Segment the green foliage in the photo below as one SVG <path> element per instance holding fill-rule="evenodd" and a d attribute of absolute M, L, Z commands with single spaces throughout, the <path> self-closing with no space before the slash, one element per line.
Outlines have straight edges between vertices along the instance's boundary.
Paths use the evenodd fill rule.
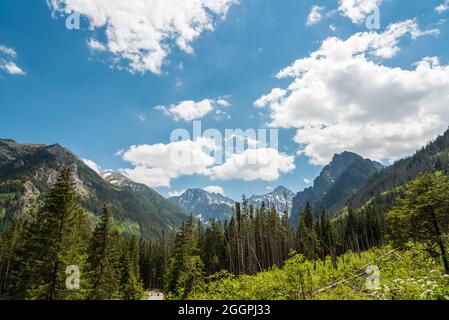
<path fill-rule="evenodd" d="M 87 266 L 89 278 L 89 283 L 92 285 L 88 295 L 88 299 L 99 300 L 109 300 L 117 297 L 118 291 L 119 263 L 119 253 L 118 248 L 119 240 L 117 232 L 112 229 L 112 213 L 108 207 L 104 206 L 101 220 L 94 232 L 89 248 L 89 255 L 87 261 Z"/>
<path fill-rule="evenodd" d="M 23 145 L 10 141 L 0 140 L 0 154 L 8 154 L 4 162 L 0 161 L 0 206 L 5 212 L 5 219 L 0 221 L 0 231 L 15 219 L 28 215 L 27 206 L 37 199 L 44 199 L 50 190 L 59 171 L 64 166 L 70 166 L 78 182 L 77 191 L 81 196 L 78 200 L 81 208 L 100 216 L 103 204 L 108 203 L 114 213 L 115 218 L 123 232 L 132 235 L 137 234 L 149 238 L 156 239 L 163 231 L 168 232 L 171 227 L 178 227 L 186 218 L 183 210 L 175 206 L 152 189 L 136 183 L 129 185 L 117 186 L 107 182 L 70 151 L 58 145 Z M 38 191 L 34 195 L 32 191 Z"/>
<path fill-rule="evenodd" d="M 307 258 L 313 260 L 317 258 L 316 256 L 318 249 L 318 240 L 316 231 L 314 228 L 312 208 L 310 204 L 311 203 L 307 203 L 305 208 L 301 214 L 300 219 L 298 231 L 299 245 L 300 251 L 304 253 Z"/>
<path fill-rule="evenodd" d="M 421 173 L 430 173 L 443 170 L 446 175 L 449 167 L 449 130 L 434 141 L 415 153 L 414 155 L 398 161 L 372 177 L 351 199 L 354 206 L 359 208 L 372 199 L 377 197 L 383 193 L 387 192 L 391 192 L 409 182 L 415 180 Z M 388 206 L 394 204 L 396 194 L 392 196 L 382 200 L 388 204 Z"/>
<path fill-rule="evenodd" d="M 245 199 L 236 205 L 234 215 L 231 220 L 222 224 L 212 220 L 205 226 L 191 215 L 179 230 L 173 229 L 168 235 L 157 226 L 167 223 L 151 215 L 141 218 L 139 209 L 146 207 L 158 210 L 166 204 L 152 201 L 152 191 L 137 185 L 121 188 L 97 181 L 95 173 L 83 167 L 77 172 L 82 181 L 91 181 L 95 189 L 84 190 L 84 198 L 77 199 L 72 173 L 67 167 L 63 170 L 55 186 L 48 194 L 37 199 L 20 197 L 14 190 L 24 187 L 23 180 L 11 179 L 0 185 L 0 208 L 6 208 L 5 201 L 9 203 L 0 224 L 0 299 L 120 299 L 127 300 L 144 299 L 144 289 L 164 290 L 167 299 L 292 299 L 296 300 L 325 299 L 339 300 L 372 299 L 412 300 L 449 298 L 449 268 L 446 249 L 449 238 L 449 186 L 447 153 L 439 152 L 446 142 L 446 136 L 426 148 L 431 156 L 422 158 L 413 169 L 425 172 L 440 168 L 436 173 L 422 175 L 410 182 L 379 193 L 358 209 L 350 200 L 341 215 L 332 217 L 325 211 L 314 213 L 311 205 L 307 204 L 301 213 L 298 228 L 294 231 L 289 224 L 288 211 L 280 215 L 274 208 L 252 208 Z M 65 287 L 66 269 L 68 265 L 77 265 L 81 271 L 81 290 L 70 290 Z M 368 274 L 371 267 L 380 269 L 380 282 L 378 287 L 367 286 L 372 276 Z M 99 214 L 98 199 L 112 199 Z M 158 236 L 150 240 L 139 237 L 141 232 Z M 117 203 L 116 192 L 128 195 Z M 414 175 L 399 175 L 398 182 Z M 154 218 L 155 229 L 147 223 Z M 93 202 L 92 194 L 100 196 Z M 20 214 L 10 215 L 11 210 Z"/>
<path fill-rule="evenodd" d="M 122 247 L 122 251 L 119 264 L 119 299 L 124 300 L 140 300 L 144 297 L 144 292 L 142 284 L 140 280 L 139 260 L 138 251 L 138 244 L 136 238 L 130 238 L 128 239 L 124 238 L 121 245 Z"/>
<path fill-rule="evenodd" d="M 399 204 L 392 209 L 387 216 L 390 232 L 390 237 L 394 245 L 398 248 L 403 248 L 407 246 L 410 241 L 416 243 L 422 243 L 427 251 L 433 256 L 441 259 L 445 268 L 446 273 L 449 274 L 449 266 L 446 245 L 444 240 L 449 231 L 449 181 L 447 176 L 438 173 L 436 174 L 424 174 L 414 181 L 408 184 L 406 189 L 404 198 L 399 200 Z"/>
<path fill-rule="evenodd" d="M 47 199 L 44 206 L 37 213 L 35 219 L 28 224 L 24 231 L 23 242 L 17 250 L 16 262 L 19 266 L 15 277 L 22 285 L 23 291 L 18 292 L 19 296 L 31 299 L 47 299 L 51 300 L 70 299 L 80 299 L 86 293 L 82 290 L 72 291 L 66 288 L 67 267 L 76 266 L 83 272 L 86 259 L 86 251 L 89 229 L 84 211 L 77 206 L 73 180 L 69 168 L 65 168 Z"/>
<path fill-rule="evenodd" d="M 203 273 L 204 265 L 199 255 L 198 242 L 198 226 L 196 225 L 192 215 L 191 215 L 186 223 L 181 226 L 181 229 L 175 240 L 171 257 L 168 262 L 168 271 L 167 271 L 165 291 L 170 294 L 172 298 L 180 298 L 185 299 L 192 293 L 194 293 L 203 283 L 204 274 Z"/>
<path fill-rule="evenodd" d="M 314 262 L 307 260 L 301 255 L 296 255 L 287 261 L 282 269 L 276 268 L 253 276 L 225 277 L 219 280 L 212 281 L 206 285 L 203 291 L 189 297 L 190 299 L 209 300 L 305 300 L 371 300 L 375 299 L 402 300 L 449 299 L 447 293 L 449 289 L 449 278 L 430 256 L 419 248 L 411 249 L 401 253 L 393 251 L 388 247 L 372 250 L 360 254 L 348 253 L 338 259 L 338 269 L 333 268 L 329 256 L 326 260 Z M 364 271 L 369 264 L 376 264 L 380 270 L 380 288 L 376 290 L 370 290 L 366 285 L 367 275 Z"/>
<path fill-rule="evenodd" d="M 137 238 L 129 238 L 120 234 L 114 227 L 112 213 L 105 205 L 99 222 L 78 206 L 72 172 L 67 166 L 62 171 L 54 187 L 42 205 L 38 202 L 31 206 L 30 215 L 13 221 L 0 236 L 0 299 L 66 300 L 73 299 L 143 299 L 143 289 L 140 278 L 138 243 Z M 80 288 L 66 286 L 70 274 L 66 271 L 74 266 L 80 271 Z M 96 226 L 92 234 L 92 224 L 96 222 Z"/>

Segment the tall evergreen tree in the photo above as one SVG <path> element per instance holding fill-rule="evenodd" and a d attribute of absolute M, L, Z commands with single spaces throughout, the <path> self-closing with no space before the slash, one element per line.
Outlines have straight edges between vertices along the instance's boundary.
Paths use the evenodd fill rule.
<path fill-rule="evenodd" d="M 177 236 L 175 241 L 171 259 L 170 260 L 167 275 L 165 291 L 171 293 L 180 298 L 186 299 L 191 292 L 197 290 L 195 289 L 203 283 L 203 273 L 204 265 L 200 257 L 198 243 L 198 230 L 197 225 L 194 220 L 193 215 L 190 215 L 188 221 L 182 225 L 181 229 Z"/>
<path fill-rule="evenodd" d="M 100 222 L 95 229 L 92 238 L 89 249 L 88 266 L 91 288 L 88 298 L 95 300 L 108 300 L 116 297 L 118 288 L 118 279 L 119 274 L 118 263 L 119 252 L 117 252 L 118 241 L 117 234 L 113 229 L 112 224 L 112 214 L 110 209 L 105 205 L 103 209 Z"/>
<path fill-rule="evenodd" d="M 86 289 L 84 276 L 86 257 L 86 251 L 87 245 L 86 240 L 89 236 L 88 222 L 84 211 L 77 205 L 74 181 L 69 167 L 64 167 L 54 187 L 49 194 L 42 209 L 39 210 L 35 218 L 26 228 L 24 236 L 24 242 L 18 253 L 20 268 L 17 275 L 20 279 L 20 284 L 23 289 L 24 298 L 53 300 L 68 299 L 79 299 L 85 297 Z M 78 290 L 76 286 L 68 288 L 65 282 L 69 276 L 68 269 L 72 265 L 81 272 L 81 286 Z"/>
<path fill-rule="evenodd" d="M 316 232 L 313 221 L 313 212 L 310 203 L 307 203 L 305 207 L 300 216 L 300 220 L 298 228 L 299 249 L 301 253 L 303 253 L 307 259 L 314 260 L 317 258 L 317 241 L 318 243 Z"/>
<path fill-rule="evenodd" d="M 121 248 L 121 255 L 119 265 L 119 298 L 125 300 L 141 300 L 144 294 L 143 287 L 140 278 L 138 255 L 138 248 L 137 239 L 133 237 L 129 238 L 123 238 Z"/>

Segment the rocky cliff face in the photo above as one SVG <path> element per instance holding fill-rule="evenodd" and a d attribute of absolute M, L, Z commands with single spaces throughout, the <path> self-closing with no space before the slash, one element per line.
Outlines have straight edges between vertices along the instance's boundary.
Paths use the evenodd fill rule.
<path fill-rule="evenodd" d="M 324 167 L 320 174 L 314 181 L 313 186 L 297 193 L 293 199 L 291 219 L 291 224 L 296 225 L 298 221 L 298 215 L 308 201 L 318 210 L 324 209 L 331 210 L 340 208 L 350 196 L 362 187 L 372 176 L 383 168 L 381 164 L 364 158 L 354 153 L 346 152 L 335 155 L 330 163 Z"/>

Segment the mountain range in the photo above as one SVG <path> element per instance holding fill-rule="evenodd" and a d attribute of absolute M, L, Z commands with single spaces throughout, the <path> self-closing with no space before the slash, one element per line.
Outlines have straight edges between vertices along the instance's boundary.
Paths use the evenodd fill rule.
<path fill-rule="evenodd" d="M 183 209 L 188 214 L 192 213 L 198 218 L 205 222 L 207 222 L 212 219 L 216 219 L 220 221 L 228 220 L 233 216 L 235 201 L 218 193 L 211 193 L 201 189 L 189 189 L 178 196 L 170 197 L 169 201 L 173 204 Z"/>
<path fill-rule="evenodd" d="M 179 196 L 166 199 L 148 186 L 132 181 L 120 173 L 109 171 L 98 173 L 92 170 L 74 153 L 58 144 L 49 145 L 37 144 L 19 144 L 9 139 L 0 139 L 0 227 L 15 217 L 32 214 L 56 179 L 62 166 L 71 166 L 81 206 L 95 217 L 105 203 L 110 204 L 117 224 L 124 232 L 137 233 L 149 238 L 159 237 L 162 232 L 168 232 L 186 220 L 187 214 L 192 213 L 200 219 L 206 222 L 211 219 L 228 220 L 232 217 L 236 201 L 218 193 L 210 193 L 201 189 L 189 189 Z M 352 152 L 345 152 L 335 155 L 330 163 L 323 168 L 320 174 L 313 182 L 313 186 L 297 193 L 281 186 L 264 195 L 254 195 L 246 199 L 248 204 L 258 208 L 264 203 L 266 207 L 274 207 L 281 213 L 288 209 L 291 225 L 297 225 L 298 215 L 307 202 L 311 203 L 316 213 L 324 209 L 337 214 L 350 199 L 356 209 L 375 199 L 389 195 L 392 200 L 396 196 L 395 191 L 409 181 L 414 180 L 421 172 L 433 172 L 447 168 L 449 149 L 449 130 L 425 147 L 419 150 L 413 155 L 398 161 L 385 169 L 380 163 L 366 159 Z"/>
<path fill-rule="evenodd" d="M 163 232 L 168 232 L 173 228 L 177 227 L 187 218 L 183 211 L 150 188 L 144 185 L 135 183 L 117 173 L 111 174 L 105 173 L 102 177 L 90 168 L 77 156 L 69 150 L 62 147 L 58 144 L 51 145 L 33 144 L 18 144 L 14 140 L 0 139 L 0 220 L 11 221 L 14 217 L 21 216 L 33 211 L 36 201 L 39 202 L 57 179 L 60 169 L 64 166 L 71 166 L 81 206 L 95 216 L 99 214 L 104 204 L 110 204 L 115 219 L 120 228 L 126 232 L 137 233 L 149 238 L 157 237 Z"/>
<path fill-rule="evenodd" d="M 287 210 L 290 214 L 292 207 L 292 200 L 295 195 L 295 193 L 289 189 L 283 186 L 279 186 L 271 192 L 264 195 L 254 195 L 247 199 L 249 204 L 256 208 L 260 208 L 262 206 L 262 202 L 266 207 L 273 207 L 276 209 L 279 214 L 283 214 Z"/>
<path fill-rule="evenodd" d="M 187 215 L 191 213 L 206 223 L 211 219 L 215 219 L 223 222 L 230 219 L 233 214 L 236 201 L 220 194 L 208 192 L 202 189 L 189 189 L 178 196 L 170 197 L 169 201 L 175 205 L 183 209 Z M 274 207 L 280 214 L 285 212 L 286 206 L 290 213 L 294 192 L 282 186 L 279 186 L 271 192 L 264 195 L 254 195 L 247 199 L 247 203 L 255 208 L 260 208 L 263 202 L 266 207 Z"/>

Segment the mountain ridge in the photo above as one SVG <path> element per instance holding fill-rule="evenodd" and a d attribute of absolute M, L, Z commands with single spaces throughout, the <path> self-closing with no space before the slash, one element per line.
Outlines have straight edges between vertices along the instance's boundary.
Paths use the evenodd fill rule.
<path fill-rule="evenodd" d="M 201 220 L 207 222 L 211 219 L 216 219 L 223 222 L 230 219 L 233 214 L 235 201 L 223 195 L 216 193 L 211 193 L 199 188 L 191 188 L 182 193 L 181 195 L 168 198 L 171 203 L 183 209 L 188 214 L 192 213 Z"/>
<path fill-rule="evenodd" d="M 180 225 L 186 218 L 181 209 L 174 206 L 163 197 L 153 190 L 141 184 L 143 193 L 137 192 L 128 186 L 119 186 L 110 184 L 85 164 L 83 160 L 70 150 L 65 148 L 58 144 L 47 145 L 37 144 L 19 144 L 10 139 L 0 139 L 0 217 L 11 221 L 16 216 L 27 214 L 31 200 L 38 200 L 47 193 L 50 187 L 55 183 L 60 171 L 63 166 L 70 166 L 74 176 L 76 190 L 79 195 L 81 207 L 98 216 L 102 207 L 106 203 L 111 205 L 114 216 L 125 225 L 136 225 L 143 236 L 151 238 L 159 236 L 161 232 L 169 232 L 172 228 Z"/>
<path fill-rule="evenodd" d="M 351 202 L 355 208 L 359 208 L 366 204 L 367 202 L 385 192 L 393 190 L 417 178 L 422 172 L 433 172 L 447 169 L 449 160 L 449 129 L 423 147 L 418 150 L 412 155 L 401 159 L 371 177 L 367 183 L 351 197 Z"/>
<path fill-rule="evenodd" d="M 264 202 L 265 207 L 272 207 L 276 208 L 276 209 L 279 214 L 283 214 L 286 210 L 290 213 L 292 208 L 292 201 L 295 193 L 289 189 L 283 186 L 278 186 L 272 191 L 266 194 L 260 195 L 253 195 L 247 199 L 248 203 L 249 204 L 256 208 L 260 208 Z"/>
<path fill-rule="evenodd" d="M 313 182 L 313 186 L 305 189 L 297 193 L 292 202 L 292 213 L 290 217 L 290 223 L 295 226 L 298 222 L 298 216 L 303 207 L 309 202 L 314 208 L 317 211 L 324 209 L 333 211 L 339 209 L 351 195 L 364 185 L 369 179 L 383 167 L 380 163 L 364 158 L 353 152 L 346 151 L 333 156 L 332 160 L 328 165 L 324 166 L 320 174 Z"/>

